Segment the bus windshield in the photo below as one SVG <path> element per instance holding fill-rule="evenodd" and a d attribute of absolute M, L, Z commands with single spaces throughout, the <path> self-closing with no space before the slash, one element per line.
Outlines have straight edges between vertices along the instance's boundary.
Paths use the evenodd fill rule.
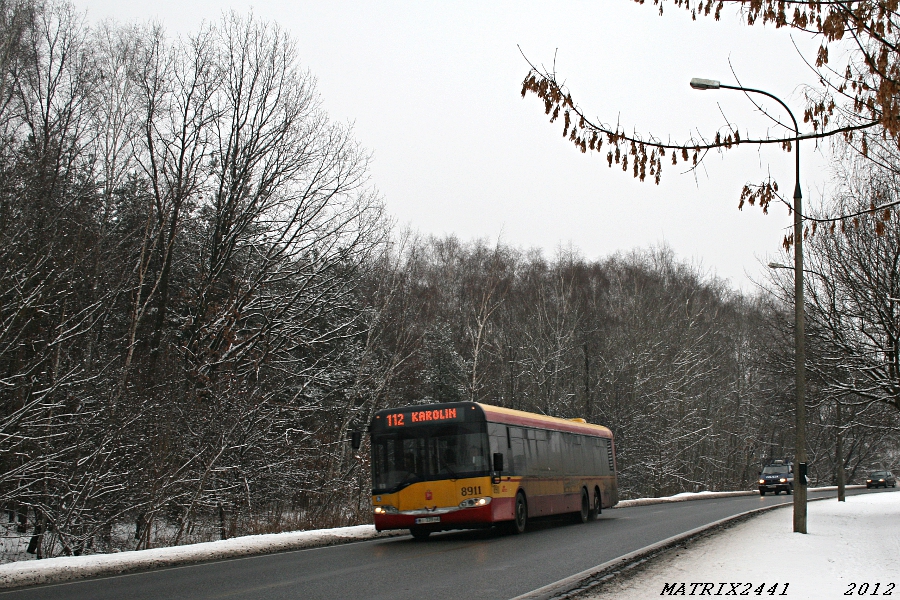
<path fill-rule="evenodd" d="M 454 479 L 484 475 L 489 472 L 487 435 L 485 423 L 460 423 L 430 426 L 424 426 L 375 434 L 372 439 L 373 453 L 373 493 L 393 493 L 415 482 L 442 479 Z"/>

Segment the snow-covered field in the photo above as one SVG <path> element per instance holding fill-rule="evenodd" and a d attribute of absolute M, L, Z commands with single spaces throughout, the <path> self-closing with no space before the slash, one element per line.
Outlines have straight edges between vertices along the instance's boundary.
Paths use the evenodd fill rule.
<path fill-rule="evenodd" d="M 843 504 L 833 499 L 810 503 L 808 507 L 808 535 L 792 533 L 792 510 L 788 507 L 767 512 L 723 532 L 670 552 L 638 572 L 612 581 L 584 598 L 595 599 L 635 600 L 671 596 L 710 595 L 781 596 L 798 599 L 835 599 L 847 596 L 900 596 L 900 492 L 848 496 Z"/>

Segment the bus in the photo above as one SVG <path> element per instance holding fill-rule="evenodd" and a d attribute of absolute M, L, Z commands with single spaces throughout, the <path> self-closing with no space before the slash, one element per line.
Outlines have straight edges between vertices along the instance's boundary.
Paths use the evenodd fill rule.
<path fill-rule="evenodd" d="M 578 419 L 562 419 L 474 402 L 456 402 L 388 409 L 376 413 L 368 429 L 371 437 L 374 523 L 377 530 L 408 529 L 415 538 L 424 539 L 435 531 L 503 526 L 513 533 L 523 533 L 530 518 L 568 513 L 581 522 L 587 522 L 618 502 L 614 439 L 610 429 Z"/>

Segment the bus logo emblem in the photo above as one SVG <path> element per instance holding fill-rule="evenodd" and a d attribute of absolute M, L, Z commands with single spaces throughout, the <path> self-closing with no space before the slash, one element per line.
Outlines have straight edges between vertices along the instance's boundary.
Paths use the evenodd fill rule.
<path fill-rule="evenodd" d="M 425 499 L 428 500 L 432 500 L 432 492 L 431 490 L 427 490 L 425 493 Z"/>

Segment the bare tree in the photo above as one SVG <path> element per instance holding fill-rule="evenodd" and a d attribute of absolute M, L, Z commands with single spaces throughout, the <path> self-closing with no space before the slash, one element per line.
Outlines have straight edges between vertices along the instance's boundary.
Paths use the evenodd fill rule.
<path fill-rule="evenodd" d="M 874 231 L 851 224 L 841 236 L 814 236 L 810 243 L 809 274 L 810 336 L 817 346 L 817 356 L 810 369 L 823 381 L 828 393 L 842 398 L 855 397 L 858 401 L 884 403 L 900 411 L 900 248 L 900 222 L 896 213 L 886 210 L 881 225 Z M 899 180 L 895 174 L 866 164 L 856 163 L 845 178 L 845 187 L 835 201 L 836 208 L 849 212 L 864 209 L 881 200 L 896 198 Z"/>

